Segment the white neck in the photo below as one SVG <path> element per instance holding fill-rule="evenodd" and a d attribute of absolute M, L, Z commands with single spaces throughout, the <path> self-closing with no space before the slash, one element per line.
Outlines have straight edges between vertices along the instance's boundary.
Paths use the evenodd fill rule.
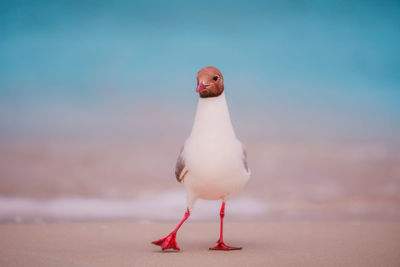
<path fill-rule="evenodd" d="M 191 138 L 227 138 L 232 137 L 236 138 L 231 122 L 228 108 L 224 91 L 220 96 L 215 97 L 203 98 L 199 97 L 198 105 L 195 118 L 194 123 L 191 134 Z"/>

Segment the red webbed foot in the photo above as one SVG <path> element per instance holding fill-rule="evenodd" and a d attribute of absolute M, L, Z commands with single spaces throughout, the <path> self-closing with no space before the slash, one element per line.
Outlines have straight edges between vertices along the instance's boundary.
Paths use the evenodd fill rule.
<path fill-rule="evenodd" d="M 225 245 L 224 242 L 220 242 L 218 241 L 216 246 L 215 246 L 211 248 L 208 249 L 213 250 L 223 250 L 227 251 L 232 250 L 240 250 L 243 248 L 241 247 L 236 247 Z"/>
<path fill-rule="evenodd" d="M 190 212 L 188 207 L 187 210 L 183 219 L 182 220 L 174 230 L 167 236 L 159 240 L 152 242 L 152 243 L 161 247 L 163 251 L 168 249 L 172 249 L 177 251 L 181 250 L 180 249 L 177 244 L 176 239 L 176 234 L 178 230 L 181 226 L 186 220 L 190 215 Z"/>
<path fill-rule="evenodd" d="M 179 251 L 180 249 L 178 246 L 176 239 L 176 233 L 172 232 L 172 233 L 165 237 L 159 240 L 152 242 L 152 243 L 161 247 L 163 251 L 169 249 L 171 249 Z"/>

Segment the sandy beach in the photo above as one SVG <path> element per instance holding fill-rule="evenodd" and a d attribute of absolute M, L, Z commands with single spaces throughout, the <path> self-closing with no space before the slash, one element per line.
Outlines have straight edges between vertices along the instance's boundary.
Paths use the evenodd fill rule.
<path fill-rule="evenodd" d="M 226 243 L 243 246 L 243 250 L 227 252 L 207 250 L 218 238 L 218 224 L 214 222 L 190 222 L 183 227 L 178 235 L 178 242 L 182 251 L 164 253 L 150 242 L 166 234 L 174 224 L 170 223 L 103 222 L 38 224 L 0 224 L 0 266 L 364 266 L 400 266 L 400 222 L 381 222 L 227 222 L 225 227 Z"/>
<path fill-rule="evenodd" d="M 86 1 L 22 1 L 2 0 L 0 6 L 0 267 L 44 267 L 195 266 L 348 267 L 400 267 L 400 52 L 400 1 L 247 1 L 136 1 L 102 1 L 96 4 Z M 164 251 L 151 243 L 168 235 L 179 223 L 188 207 L 191 215 L 176 235 L 181 251 Z M 227 245 L 244 248 L 236 251 L 212 251 L 220 235 L 221 204 L 224 208 L 224 240 Z M 183 165 L 186 179 L 176 178 Z M 250 172 L 251 176 L 245 186 L 239 187 Z M 200 197 L 192 206 L 191 196 Z"/>

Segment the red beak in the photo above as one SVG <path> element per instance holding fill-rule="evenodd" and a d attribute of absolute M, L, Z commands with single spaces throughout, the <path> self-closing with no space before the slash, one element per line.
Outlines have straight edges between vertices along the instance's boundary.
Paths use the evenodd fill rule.
<path fill-rule="evenodd" d="M 199 93 L 205 89 L 206 89 L 206 86 L 201 82 L 200 82 L 197 87 L 196 89 L 196 93 Z"/>

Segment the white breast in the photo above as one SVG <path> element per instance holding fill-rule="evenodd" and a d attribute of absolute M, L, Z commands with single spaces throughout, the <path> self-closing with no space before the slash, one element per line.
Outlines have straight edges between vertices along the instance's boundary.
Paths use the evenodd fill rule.
<path fill-rule="evenodd" d="M 186 168 L 190 171 L 184 181 L 185 186 L 189 193 L 197 197 L 207 199 L 225 199 L 231 194 L 245 184 L 249 177 L 249 173 L 245 170 L 242 157 L 243 153 L 242 145 L 235 135 L 231 122 L 225 96 L 224 93 L 217 97 L 205 98 L 200 98 L 192 131 L 184 146 L 184 156 Z"/>

